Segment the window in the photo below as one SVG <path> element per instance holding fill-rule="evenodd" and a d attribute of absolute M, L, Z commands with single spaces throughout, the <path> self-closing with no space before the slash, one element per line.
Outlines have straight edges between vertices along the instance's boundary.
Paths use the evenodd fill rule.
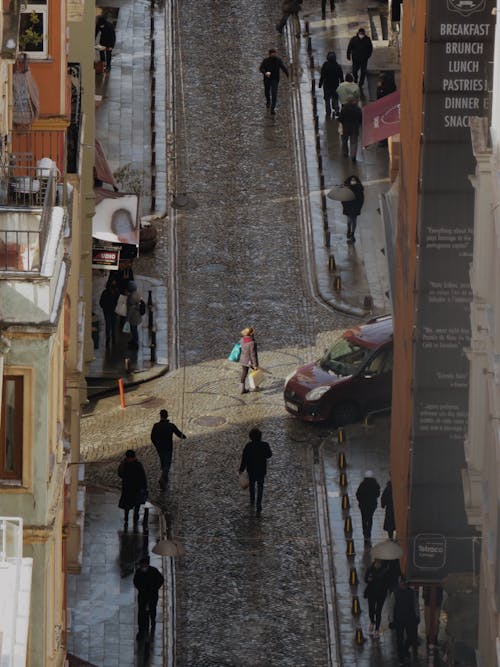
<path fill-rule="evenodd" d="M 0 480 L 22 480 L 23 448 L 23 397 L 24 393 L 23 376 L 14 376 L 4 375 L 3 380 L 3 387 L 1 404 L 0 427 Z"/>
<path fill-rule="evenodd" d="M 43 1 L 42 3 L 31 3 L 24 6 L 20 16 L 19 39 L 19 50 L 28 54 L 31 59 L 45 59 L 48 55 L 48 5 Z"/>

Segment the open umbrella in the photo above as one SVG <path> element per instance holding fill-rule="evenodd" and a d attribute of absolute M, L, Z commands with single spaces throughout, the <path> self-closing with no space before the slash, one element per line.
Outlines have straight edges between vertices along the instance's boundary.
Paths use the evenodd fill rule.
<path fill-rule="evenodd" d="M 400 545 L 392 540 L 386 540 L 373 546 L 371 550 L 371 555 L 373 559 L 386 560 L 394 560 L 398 559 L 403 555 L 403 551 Z"/>
<path fill-rule="evenodd" d="M 327 194 L 328 198 L 338 201 L 343 202 L 351 201 L 355 199 L 355 195 L 353 191 L 349 187 L 342 185 L 337 185 L 332 188 Z"/>
<path fill-rule="evenodd" d="M 180 557 L 184 555 L 185 551 L 184 546 L 181 542 L 174 540 L 163 539 L 156 544 L 152 549 L 152 552 L 158 555 L 169 557 Z"/>

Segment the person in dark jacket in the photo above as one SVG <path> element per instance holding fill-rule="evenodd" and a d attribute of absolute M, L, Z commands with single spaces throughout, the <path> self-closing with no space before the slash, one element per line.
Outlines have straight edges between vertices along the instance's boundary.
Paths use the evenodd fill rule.
<path fill-rule="evenodd" d="M 342 105 L 338 118 L 342 125 L 342 148 L 344 157 L 348 157 L 350 152 L 352 162 L 356 163 L 356 157 L 358 144 L 359 130 L 362 123 L 362 112 L 355 99 L 350 99 L 346 104 Z"/>
<path fill-rule="evenodd" d="M 117 283 L 115 280 L 111 280 L 107 284 L 105 288 L 101 294 L 99 304 L 102 310 L 105 321 L 106 347 L 108 347 L 111 341 L 115 345 L 116 339 L 115 335 L 116 319 L 115 310 L 120 292 L 119 291 Z"/>
<path fill-rule="evenodd" d="M 368 600 L 370 625 L 368 633 L 378 639 L 381 620 L 382 609 L 387 595 L 389 584 L 388 572 L 384 562 L 376 558 L 367 570 L 365 574 L 365 582 L 367 585 L 364 592 L 364 597 Z"/>
<path fill-rule="evenodd" d="M 125 457 L 121 462 L 118 468 L 118 474 L 122 481 L 122 489 L 119 503 L 119 507 L 124 510 L 124 528 L 128 528 L 129 511 L 133 508 L 133 520 L 134 528 L 138 526 L 139 519 L 140 505 L 146 502 L 148 493 L 147 478 L 143 466 L 136 458 L 135 451 L 131 450 L 127 450 Z"/>
<path fill-rule="evenodd" d="M 356 492 L 356 496 L 361 513 L 362 521 L 363 533 L 365 540 L 365 544 L 369 544 L 371 539 L 371 535 L 373 516 L 376 509 L 380 492 L 380 487 L 371 470 L 366 470 L 364 478 L 360 484 Z"/>
<path fill-rule="evenodd" d="M 255 505 L 255 487 L 257 484 L 257 493 L 256 516 L 260 516 L 262 509 L 262 504 L 264 480 L 267 470 L 267 461 L 272 455 L 271 448 L 267 442 L 262 441 L 262 432 L 257 428 L 252 428 L 249 433 L 250 441 L 245 447 L 243 451 L 239 472 L 240 474 L 247 470 L 249 481 L 250 505 Z"/>
<path fill-rule="evenodd" d="M 405 578 L 400 576 L 398 588 L 395 593 L 395 597 L 393 615 L 393 621 L 396 632 L 398 657 L 401 666 L 409 656 L 409 649 L 412 648 L 416 655 L 418 648 L 418 625 L 420 621 L 418 614 L 418 600 L 415 591 L 409 587 Z"/>
<path fill-rule="evenodd" d="M 321 5 L 322 19 L 325 20 L 326 18 L 326 4 L 327 4 L 326 0 L 321 0 Z M 335 0 L 329 0 L 330 8 L 332 15 L 335 10 Z"/>
<path fill-rule="evenodd" d="M 343 212 L 347 219 L 347 243 L 351 244 L 356 242 L 355 234 L 357 223 L 357 218 L 360 214 L 364 203 L 364 188 L 359 178 L 356 175 L 352 175 L 344 181 L 344 185 L 350 189 L 354 194 L 354 199 L 342 202 Z"/>
<path fill-rule="evenodd" d="M 381 98 L 394 92 L 397 90 L 394 73 L 393 71 L 386 71 L 380 73 L 379 78 L 377 84 L 376 95 L 377 99 L 381 99 Z"/>
<path fill-rule="evenodd" d="M 154 634 L 156 623 L 156 609 L 159 595 L 159 591 L 164 582 L 164 578 L 157 568 L 150 565 L 148 558 L 142 558 L 139 563 L 139 567 L 136 571 L 133 581 L 135 587 L 138 591 L 138 632 L 136 636 L 136 640 L 141 640 L 148 634 L 150 624 L 151 634 Z"/>
<path fill-rule="evenodd" d="M 319 84 L 319 88 L 323 87 L 323 91 L 325 103 L 325 113 L 330 116 L 332 109 L 336 115 L 339 111 L 339 100 L 337 92 L 337 88 L 344 79 L 342 69 L 337 62 L 335 53 L 331 51 L 327 55 L 327 59 L 323 64 L 321 68 Z"/>
<path fill-rule="evenodd" d="M 105 48 L 100 51 L 100 58 L 102 62 L 106 62 L 106 70 L 110 72 L 111 66 L 112 51 L 115 45 L 116 39 L 115 31 L 113 25 L 106 16 L 102 16 L 97 20 L 95 32 L 95 38 L 100 32 L 99 44 Z"/>
<path fill-rule="evenodd" d="M 142 321 L 141 308 L 141 296 L 134 281 L 129 281 L 127 289 L 127 320 L 130 324 L 131 336 L 131 340 L 129 341 L 128 346 L 134 349 L 138 349 L 139 345 L 138 328 Z"/>
<path fill-rule="evenodd" d="M 289 76 L 288 71 L 282 60 L 278 57 L 276 49 L 270 49 L 268 57 L 263 60 L 259 68 L 259 70 L 263 75 L 264 90 L 266 102 L 266 107 L 271 109 L 271 114 L 275 115 L 276 111 L 277 95 L 281 69 L 287 77 Z"/>
<path fill-rule="evenodd" d="M 282 34 L 285 25 L 290 15 L 293 19 L 295 24 L 295 31 L 296 37 L 300 37 L 300 24 L 298 15 L 300 10 L 301 10 L 302 0 L 284 0 L 282 6 L 282 16 L 279 22 L 277 23 L 276 28 L 279 33 Z"/>
<path fill-rule="evenodd" d="M 352 72 L 355 82 L 358 83 L 358 73 L 360 74 L 359 79 L 359 86 L 363 87 L 366 75 L 368 61 L 371 56 L 373 51 L 373 47 L 371 39 L 366 34 L 364 29 L 360 28 L 355 36 L 353 36 L 349 42 L 347 50 L 347 60 L 352 60 Z"/>
<path fill-rule="evenodd" d="M 160 421 L 155 423 L 151 432 L 151 440 L 159 456 L 162 472 L 159 481 L 159 487 L 163 490 L 167 487 L 170 468 L 172 462 L 173 448 L 173 434 L 182 439 L 186 439 L 186 435 L 181 432 L 174 423 L 170 422 L 168 418 L 168 411 L 163 408 L 160 412 Z"/>
<path fill-rule="evenodd" d="M 249 372 L 251 370 L 257 369 L 259 367 L 257 347 L 257 344 L 255 340 L 253 327 L 247 327 L 241 331 L 241 351 L 240 362 L 241 366 L 240 385 L 240 393 L 243 394 L 248 393 L 248 389 L 246 387 L 246 379 Z"/>
<path fill-rule="evenodd" d="M 381 497 L 381 507 L 385 509 L 385 515 L 383 527 L 386 532 L 387 532 L 389 539 L 393 539 L 395 528 L 395 521 L 391 480 L 388 480 Z"/>

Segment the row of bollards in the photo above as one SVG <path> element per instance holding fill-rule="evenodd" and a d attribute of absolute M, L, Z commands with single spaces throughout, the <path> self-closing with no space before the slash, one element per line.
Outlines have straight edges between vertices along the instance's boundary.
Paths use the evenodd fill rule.
<path fill-rule="evenodd" d="M 324 238 L 324 245 L 328 250 L 331 246 L 331 233 L 329 229 L 327 206 L 327 200 L 324 193 L 325 187 L 325 181 L 323 169 L 323 164 L 321 148 L 321 141 L 319 129 L 319 121 L 316 92 L 316 86 L 314 72 L 315 65 L 312 50 L 312 41 L 309 32 L 309 23 L 305 22 L 305 32 L 308 36 L 307 43 L 307 52 L 309 56 L 309 67 L 312 73 L 311 84 L 311 93 L 313 116 L 313 120 L 315 135 L 315 143 L 321 193 L 321 206 L 323 218 Z M 329 272 L 336 273 L 337 269 L 333 253 L 329 255 L 328 268 Z M 342 284 L 340 275 L 336 274 L 333 279 L 333 288 L 337 291 L 341 290 Z"/>
<path fill-rule="evenodd" d="M 356 556 L 354 541 L 352 537 L 353 529 L 352 519 L 349 513 L 350 505 L 349 495 L 346 490 L 348 483 L 346 470 L 347 466 L 347 461 L 345 451 L 339 450 L 337 458 L 337 465 L 340 472 L 339 479 L 339 485 L 342 489 L 341 500 L 341 508 L 343 512 L 344 520 L 344 532 L 346 539 L 346 556 L 349 561 Z M 359 580 L 355 565 L 350 565 L 349 584 L 354 589 L 352 597 L 351 610 L 352 615 L 357 618 L 361 613 L 361 608 L 357 588 Z M 361 646 L 365 640 L 361 627 L 357 627 L 355 634 L 355 644 Z M 345 429 L 339 427 L 337 435 L 339 444 L 344 444 L 346 439 Z"/>

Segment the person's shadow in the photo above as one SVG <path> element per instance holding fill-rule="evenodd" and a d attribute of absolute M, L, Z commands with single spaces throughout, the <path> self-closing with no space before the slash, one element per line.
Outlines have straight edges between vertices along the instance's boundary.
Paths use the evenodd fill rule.
<path fill-rule="evenodd" d="M 147 557 L 149 552 L 148 545 L 148 532 L 142 533 L 135 531 L 130 531 L 118 530 L 119 540 L 119 556 L 120 576 L 124 578 L 134 573 L 138 562 L 143 557 Z"/>

